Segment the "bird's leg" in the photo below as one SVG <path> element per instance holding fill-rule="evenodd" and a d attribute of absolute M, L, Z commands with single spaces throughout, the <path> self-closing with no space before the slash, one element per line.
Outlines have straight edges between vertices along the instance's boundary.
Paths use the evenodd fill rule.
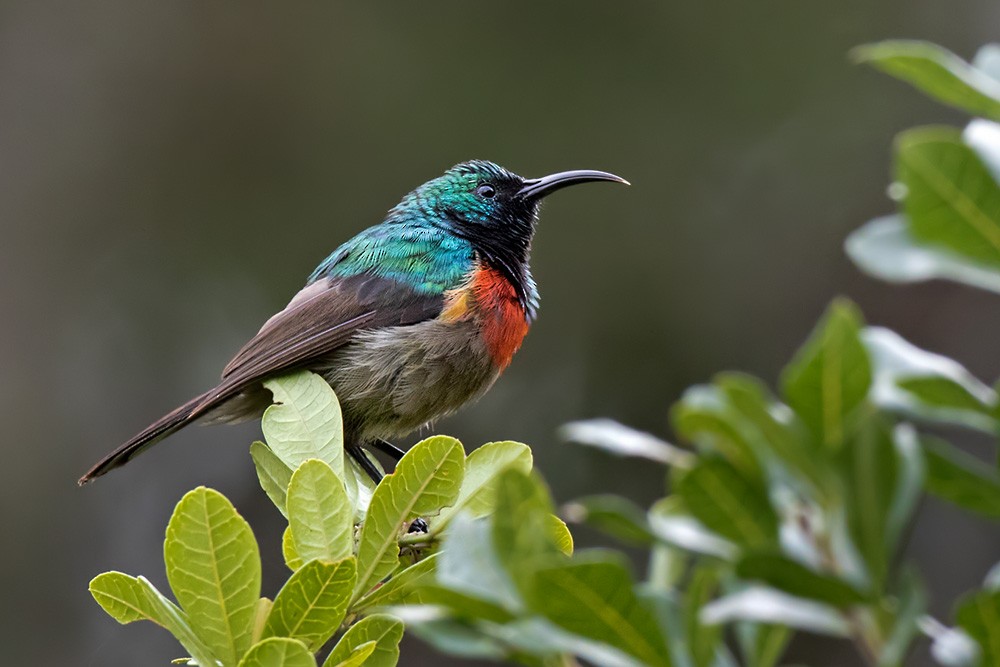
<path fill-rule="evenodd" d="M 376 448 L 379 451 L 385 454 L 397 462 L 403 457 L 405 453 L 403 450 L 384 439 L 378 438 L 372 442 L 372 446 Z"/>
<path fill-rule="evenodd" d="M 374 464 L 360 445 L 352 444 L 345 447 L 346 451 L 377 486 L 381 482 L 383 475 Z"/>

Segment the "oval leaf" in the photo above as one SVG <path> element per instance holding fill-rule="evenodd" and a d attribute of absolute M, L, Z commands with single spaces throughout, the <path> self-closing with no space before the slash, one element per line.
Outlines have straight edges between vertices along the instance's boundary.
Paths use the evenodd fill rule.
<path fill-rule="evenodd" d="M 317 651 L 336 631 L 342 622 L 355 585 L 356 577 L 356 560 L 352 557 L 333 563 L 314 560 L 307 563 L 293 574 L 283 587 L 275 599 L 264 629 L 264 637 L 278 636 L 295 638 L 303 642 L 313 651 Z"/>
<path fill-rule="evenodd" d="M 511 467 L 527 474 L 532 470 L 533 461 L 530 448 L 525 444 L 509 441 L 502 441 L 485 444 L 473 451 L 466 460 L 464 476 L 458 498 L 452 506 L 443 509 L 432 527 L 435 533 L 440 533 L 456 512 L 462 510 L 476 517 L 483 516 L 492 511 L 495 505 L 496 485 L 499 474 Z"/>
<path fill-rule="evenodd" d="M 353 554 L 354 510 L 349 501 L 343 482 L 325 462 L 314 458 L 303 463 L 293 474 L 288 487 L 287 508 L 292 539 L 296 556 L 305 561 L 317 559 L 333 562 Z"/>
<path fill-rule="evenodd" d="M 701 462 L 680 480 L 677 490 L 692 515 L 708 528 L 739 544 L 752 547 L 763 547 L 777 542 L 778 519 L 763 490 L 749 482 L 731 465 L 720 459 L 709 459 Z"/>
<path fill-rule="evenodd" d="M 767 554 L 753 554 L 745 556 L 737 565 L 736 573 L 740 578 L 763 581 L 773 587 L 795 596 L 830 604 L 837 607 L 845 607 L 863 603 L 866 599 L 865 595 L 846 582 L 831 575 L 815 571 L 784 556 Z"/>
<path fill-rule="evenodd" d="M 926 488 L 928 492 L 964 508 L 992 518 L 1000 517 L 1000 475 L 995 468 L 986 464 L 972 456 L 939 439 L 925 436 L 921 438 L 926 462 Z"/>
<path fill-rule="evenodd" d="M 261 424 L 267 443 L 277 457 L 293 470 L 309 459 L 318 459 L 327 463 L 339 476 L 343 476 L 345 468 L 343 444 L 343 424 L 340 406 L 336 396 L 329 384 L 320 376 L 306 370 L 266 381 L 264 385 L 273 395 L 275 403 L 265 411 Z"/>
<path fill-rule="evenodd" d="M 351 627 L 338 642 L 324 663 L 322 667 L 334 667 L 347 660 L 360 647 L 370 642 L 376 642 L 376 647 L 365 663 L 365 667 L 393 667 L 397 664 L 399 656 L 399 643 L 402 638 L 404 629 L 403 622 L 392 616 L 384 614 L 374 614 L 363 619 Z"/>
<path fill-rule="evenodd" d="M 911 40 L 891 40 L 858 47 L 851 52 L 857 62 L 866 63 L 912 85 L 929 95 L 947 104 L 974 114 L 1000 119 L 1000 82 L 974 67 L 951 52 L 933 43 Z"/>
<path fill-rule="evenodd" d="M 248 524 L 222 494 L 204 487 L 199 487 L 185 495 L 178 504 L 167 527 L 164 551 L 167 576 L 171 588 L 199 637 L 224 664 L 235 664 L 249 647 L 256 605 L 260 596 L 261 567 L 257 543 Z"/>
<path fill-rule="evenodd" d="M 315 658 L 302 643 L 293 639 L 272 637 L 264 640 L 252 647 L 240 663 L 238 667 L 316 667 Z"/>
<path fill-rule="evenodd" d="M 399 537 L 405 523 L 419 516 L 433 513 L 455 502 L 463 479 L 465 456 L 461 443 L 451 437 L 435 436 L 414 445 L 398 463 L 395 472 L 384 479 L 375 490 L 362 528 L 358 550 L 359 573 L 356 598 L 390 574 L 399 564 Z"/>
<path fill-rule="evenodd" d="M 261 487 L 281 513 L 287 518 L 286 504 L 287 490 L 293 471 L 263 442 L 257 441 L 251 444 L 250 453 L 253 460 Z"/>
<path fill-rule="evenodd" d="M 853 410 L 865 400 L 871 381 L 871 372 L 867 353 L 860 339 L 860 316 L 855 306 L 846 300 L 838 299 L 831 306 L 806 343 L 783 373 L 782 383 L 785 400 L 826 446 L 832 449 L 839 448 L 849 429 L 849 419 Z"/>

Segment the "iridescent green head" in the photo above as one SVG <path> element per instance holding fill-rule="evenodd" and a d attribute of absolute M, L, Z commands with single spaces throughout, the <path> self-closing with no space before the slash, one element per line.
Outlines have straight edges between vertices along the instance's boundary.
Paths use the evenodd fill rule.
<path fill-rule="evenodd" d="M 417 221 L 443 226 L 453 233 L 466 239 L 489 260 L 494 259 L 514 264 L 526 261 L 541 199 L 555 191 L 574 184 L 596 181 L 628 182 L 607 172 L 584 170 L 562 172 L 535 179 L 526 179 L 492 162 L 481 160 L 474 160 L 456 165 L 437 178 L 427 182 L 409 194 L 389 213 L 388 221 Z"/>

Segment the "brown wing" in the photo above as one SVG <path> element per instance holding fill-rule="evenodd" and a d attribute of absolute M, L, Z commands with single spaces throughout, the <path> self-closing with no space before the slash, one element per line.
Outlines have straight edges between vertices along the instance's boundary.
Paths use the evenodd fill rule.
<path fill-rule="evenodd" d="M 357 276 L 321 280 L 306 287 L 283 310 L 268 320 L 257 335 L 249 341 L 225 367 L 220 384 L 208 393 L 191 416 L 195 417 L 252 384 L 269 376 L 307 366 L 344 344 L 358 331 L 363 329 L 412 324 L 439 316 L 443 305 L 443 295 L 421 293 L 402 283 L 377 276 L 363 274 Z"/>

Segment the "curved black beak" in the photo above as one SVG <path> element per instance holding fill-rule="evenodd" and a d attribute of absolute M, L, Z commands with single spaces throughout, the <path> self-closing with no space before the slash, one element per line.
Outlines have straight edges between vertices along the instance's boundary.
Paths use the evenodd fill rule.
<path fill-rule="evenodd" d="M 565 187 L 586 182 L 605 181 L 615 182 L 630 185 L 628 181 L 616 175 L 607 172 L 592 170 L 571 170 L 552 174 L 539 178 L 525 180 L 523 186 L 517 194 L 522 198 L 528 200 L 539 199 Z"/>

